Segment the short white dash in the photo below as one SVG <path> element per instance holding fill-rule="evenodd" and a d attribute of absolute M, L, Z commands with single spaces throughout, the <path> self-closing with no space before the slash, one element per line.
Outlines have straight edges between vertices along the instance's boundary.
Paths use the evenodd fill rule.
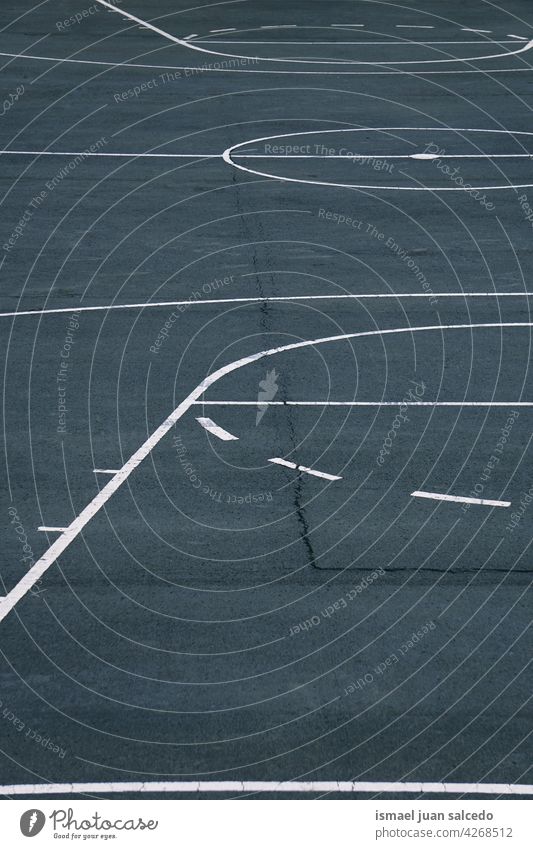
<path fill-rule="evenodd" d="M 439 158 L 437 154 L 423 153 L 415 153 L 417 154 L 413 154 L 409 155 L 409 158 L 423 160 L 431 160 Z"/>
<path fill-rule="evenodd" d="M 415 491 L 411 493 L 411 497 L 418 497 L 443 501 L 447 501 L 463 503 L 476 504 L 487 506 L 502 507 L 510 507 L 512 502 L 495 500 L 472 498 L 470 497 L 454 496 L 447 495 L 422 491 Z"/>
<path fill-rule="evenodd" d="M 315 476 L 333 481 L 342 479 L 341 477 L 322 472 L 279 458 L 269 458 L 268 462 L 276 464 Z"/>
<path fill-rule="evenodd" d="M 121 470 L 113 469 L 93 469 L 94 473 L 99 474 L 116 474 Z"/>
<path fill-rule="evenodd" d="M 230 32 L 235 31 L 235 28 L 224 28 L 222 29 L 214 29 L 210 30 L 210 32 L 215 33 L 226 32 Z"/>
<path fill-rule="evenodd" d="M 477 33 L 488 34 L 492 32 L 493 31 L 477 29 L 469 28 L 462 28 L 461 31 L 466 32 L 472 32 Z"/>
<path fill-rule="evenodd" d="M 427 25 L 396 25 L 397 28 L 402 28 L 423 29 L 427 29 L 434 28 L 433 26 Z"/>
<path fill-rule="evenodd" d="M 238 440 L 238 437 L 235 436 L 219 426 L 209 418 L 199 417 L 196 419 L 203 428 L 223 441 Z"/>
<path fill-rule="evenodd" d="M 508 37 L 524 41 L 527 41 L 528 39 L 524 37 L 512 34 L 508 34 L 507 33 Z"/>
<path fill-rule="evenodd" d="M 66 531 L 66 527 L 56 527 L 44 526 L 40 526 L 36 529 L 39 531 L 48 532 L 55 532 L 62 533 Z"/>
<path fill-rule="evenodd" d="M 197 33 L 193 33 L 188 35 L 186 35 L 184 40 L 186 40 L 197 37 L 198 35 Z"/>

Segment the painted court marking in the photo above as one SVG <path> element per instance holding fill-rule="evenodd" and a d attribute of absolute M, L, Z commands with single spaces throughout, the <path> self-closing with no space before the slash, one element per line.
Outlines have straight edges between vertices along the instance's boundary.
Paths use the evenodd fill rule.
<path fill-rule="evenodd" d="M 176 306 L 188 306 L 192 307 L 215 304 L 282 302 L 317 300 L 338 300 L 349 299 L 353 300 L 376 299 L 433 298 L 466 298 L 481 297 L 485 298 L 518 297 L 533 297 L 533 292 L 525 291 L 521 292 L 478 292 L 444 293 L 429 294 L 425 292 L 411 293 L 366 293 L 354 294 L 275 296 L 187 300 L 84 306 L 0 312 L 0 318 L 13 317 L 48 315 L 76 312 L 106 311 L 128 309 L 166 308 Z"/>
<path fill-rule="evenodd" d="M 438 332 L 458 330 L 515 328 L 533 328 L 533 322 L 501 322 L 493 323 L 413 326 L 356 332 L 303 341 L 261 351 L 229 363 L 206 376 L 131 456 L 121 468 L 74 519 L 58 538 L 35 563 L 0 603 L 0 623 L 15 606 L 31 589 L 42 576 L 79 535 L 83 529 L 122 485 L 137 467 L 185 414 L 197 400 L 201 398 L 208 388 L 225 376 L 256 361 L 290 351 L 298 350 L 322 344 L 343 342 L 350 339 L 377 337 L 424 332 Z"/>
<path fill-rule="evenodd" d="M 92 471 L 96 474 L 112 474 L 112 475 L 116 474 L 120 471 L 116 469 L 95 469 Z"/>
<path fill-rule="evenodd" d="M 226 163 L 248 174 L 286 182 L 308 185 L 328 186 L 340 188 L 397 191 L 463 192 L 478 191 L 513 190 L 519 188 L 529 188 L 533 186 L 533 182 L 522 184 L 511 183 L 483 186 L 467 183 L 441 186 L 399 185 L 346 183 L 300 178 L 260 171 L 236 161 L 236 152 L 245 147 L 287 138 L 298 139 L 309 136 L 319 136 L 346 133 L 372 132 L 376 133 L 402 131 L 434 133 L 481 133 L 531 137 L 533 133 L 526 131 L 517 131 L 475 128 L 427 127 L 377 127 L 370 129 L 362 127 L 357 128 L 325 130 L 299 131 L 249 139 L 231 146 L 224 151 L 223 158 Z M 406 157 L 386 154 L 365 156 L 358 154 L 349 158 L 355 159 L 359 158 L 364 159 L 379 158 L 383 160 Z M 496 154 L 482 154 L 481 157 L 490 160 L 496 158 Z M 448 158 L 474 158 L 460 154 Z"/>
<path fill-rule="evenodd" d="M 456 502 L 498 507 L 507 507 L 511 506 L 511 502 L 506 501 L 483 499 L 459 496 L 454 496 L 423 491 L 415 491 L 411 493 L 411 497 L 417 497 L 442 501 Z"/>
<path fill-rule="evenodd" d="M 228 53 L 206 49 L 195 42 L 189 41 L 179 38 L 164 30 L 104 0 L 95 0 L 99 4 L 129 20 L 146 27 L 162 37 L 187 48 L 207 54 L 227 58 L 244 59 L 248 61 L 252 59 L 263 62 L 268 62 L 313 65 L 330 65 L 334 64 L 341 65 L 356 65 L 373 66 L 385 64 L 390 64 L 390 58 L 380 61 L 298 59 L 263 57 L 253 57 L 240 54 Z M 474 57 L 423 60 L 402 60 L 394 61 L 393 65 L 417 65 L 457 63 L 465 63 L 490 59 L 503 58 L 520 54 L 529 50 L 533 47 L 533 39 L 514 51 L 507 51 L 503 53 Z"/>
<path fill-rule="evenodd" d="M 327 473 L 322 472 L 279 458 L 270 458 L 268 462 L 289 468 L 297 471 L 306 473 L 314 476 L 332 481 L 342 479 L 342 477 L 337 476 Z"/>
<path fill-rule="evenodd" d="M 344 407 L 420 406 L 435 407 L 503 407 L 507 408 L 520 407 L 533 407 L 533 402 L 499 401 L 391 401 L 353 401 L 315 400 L 311 401 L 295 400 L 288 400 L 284 401 L 261 401 L 261 406 L 321 406 Z M 230 400 L 200 400 L 194 402 L 194 405 L 233 406 L 258 406 L 258 401 Z"/>
<path fill-rule="evenodd" d="M 222 440 L 225 441 L 239 440 L 239 437 L 235 436 L 219 426 L 209 418 L 202 417 L 198 417 L 196 419 L 203 428 L 217 437 Z"/>
<path fill-rule="evenodd" d="M 225 68 L 193 66 L 169 65 L 127 62 L 67 58 L 20 53 L 0 52 L 0 56 L 18 59 L 50 62 L 56 64 L 64 63 L 103 66 L 110 69 L 137 68 L 156 70 L 169 70 L 173 71 L 184 70 L 194 71 L 200 73 L 234 73 L 241 74 L 317 76 L 343 76 L 396 75 L 400 73 L 406 73 L 410 76 L 422 75 L 465 74 L 492 74 L 533 72 L 533 67 L 467 69 L 455 70 L 451 69 L 441 70 L 408 71 L 388 70 L 365 71 L 323 70 L 291 70 L 271 69 L 265 70 L 249 68 Z"/>
<path fill-rule="evenodd" d="M 40 526 L 36 529 L 39 531 L 46 532 L 55 532 L 62 533 L 66 531 L 68 529 L 65 527 L 56 527 L 44 526 Z"/>
<path fill-rule="evenodd" d="M 101 782 L 59 783 L 6 785 L 0 786 L 0 794 L 10 796 L 53 794 L 60 796 L 87 793 L 218 793 L 222 792 L 235 793 L 401 793 L 459 794 L 514 795 L 528 796 L 533 794 L 533 785 L 517 784 L 414 782 L 300 781 L 169 781 L 165 782 L 146 781 L 142 782 Z"/>

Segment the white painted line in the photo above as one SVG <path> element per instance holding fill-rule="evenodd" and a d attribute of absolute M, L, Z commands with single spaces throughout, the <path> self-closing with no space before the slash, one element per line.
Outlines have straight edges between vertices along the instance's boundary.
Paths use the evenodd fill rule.
<path fill-rule="evenodd" d="M 482 499 L 468 497 L 456 496 L 420 491 L 415 491 L 411 493 L 411 497 L 417 497 L 443 501 L 476 504 L 487 506 L 502 507 L 507 507 L 511 506 L 511 502 L 505 501 Z"/>
<path fill-rule="evenodd" d="M 363 27 L 366 25 L 362 24 L 330 24 L 331 27 Z"/>
<path fill-rule="evenodd" d="M 230 40 L 202 38 L 198 38 L 195 43 L 200 44 L 218 44 L 261 45 L 287 45 L 314 46 L 318 45 L 325 46 L 339 45 L 374 46 L 378 45 L 397 46 L 402 47 L 414 45 L 420 46 L 433 45 L 474 45 L 485 44 L 487 43 L 479 40 L 472 41 L 462 40 L 445 41 L 433 40 L 428 41 L 417 40 L 416 42 L 398 41 L 376 41 L 370 40 L 348 41 L 292 41 L 276 39 L 271 41 L 265 40 L 242 40 L 234 38 Z M 514 44 L 517 42 L 508 38 L 499 40 L 491 40 L 490 44 Z M 339 64 L 343 61 L 339 59 Z M 374 64 L 383 64 L 377 62 Z"/>
<path fill-rule="evenodd" d="M 342 480 L 342 477 L 337 476 L 322 472 L 279 458 L 270 458 L 268 462 L 286 467 L 295 470 L 332 481 L 337 480 Z"/>
<path fill-rule="evenodd" d="M 116 469 L 94 469 L 93 472 L 97 474 L 116 474 L 120 471 Z"/>
<path fill-rule="evenodd" d="M 225 28 L 221 29 L 214 29 L 210 30 L 211 33 L 228 32 L 232 31 L 236 31 L 236 28 Z"/>
<path fill-rule="evenodd" d="M 344 342 L 350 339 L 429 332 L 467 330 L 471 333 L 476 329 L 533 328 L 533 322 L 500 322 L 492 323 L 413 326 L 354 332 L 302 341 L 260 351 L 229 363 L 206 376 L 182 401 L 161 424 L 130 457 L 122 467 L 75 518 L 62 534 L 32 566 L 0 604 L 0 623 L 79 535 L 83 529 L 122 485 L 142 461 L 149 456 L 156 446 L 194 404 L 214 384 L 227 375 L 256 361 L 283 353 L 323 344 Z"/>
<path fill-rule="evenodd" d="M 440 157 L 436 154 L 424 153 L 415 153 L 417 154 L 412 154 L 411 153 L 410 158 L 414 159 L 427 160 L 432 160 L 437 159 Z"/>
<path fill-rule="evenodd" d="M 54 794 L 61 797 L 73 794 L 124 793 L 294 793 L 390 793 L 470 794 L 526 796 L 533 795 L 533 785 L 522 784 L 413 782 L 313 781 L 172 781 L 161 782 L 151 781 L 142 782 L 99 782 L 57 783 L 6 785 L 0 786 L 0 794 L 10 796 Z"/>
<path fill-rule="evenodd" d="M 198 417 L 197 420 L 202 427 L 206 430 L 224 441 L 238 440 L 239 438 L 235 436 L 213 422 L 210 418 Z"/>
<path fill-rule="evenodd" d="M 364 160 L 415 159 L 487 159 L 491 160 L 499 158 L 533 158 L 533 153 L 479 154 L 427 154 L 423 153 L 415 154 L 296 154 L 254 154 L 244 153 L 234 155 L 233 159 L 279 159 L 283 160 L 300 159 L 328 159 Z"/>
<path fill-rule="evenodd" d="M 466 32 L 472 32 L 486 34 L 490 33 L 493 31 L 486 30 L 467 28 L 462 28 L 461 31 Z"/>
<path fill-rule="evenodd" d="M 527 41 L 528 39 L 524 37 L 512 34 L 507 34 L 509 38 L 517 39 L 521 41 Z"/>
<path fill-rule="evenodd" d="M 95 157 L 120 157 L 143 158 L 183 158 L 187 159 L 216 158 L 220 158 L 221 154 L 193 154 L 171 153 L 115 152 L 90 152 L 52 151 L 10 150 L 1 149 L 0 155 L 19 155 L 42 156 L 65 156 L 74 157 L 78 156 Z"/>
<path fill-rule="evenodd" d="M 39 531 L 46 532 L 57 532 L 61 533 L 65 532 L 68 528 L 62 527 L 38 526 L 37 530 Z"/>
<path fill-rule="evenodd" d="M 246 173 L 285 182 L 307 185 L 327 186 L 342 188 L 387 191 L 408 191 L 413 192 L 429 191 L 433 193 L 440 192 L 482 190 L 488 191 L 505 190 L 515 190 L 519 188 L 529 188 L 533 186 L 533 182 L 522 184 L 515 184 L 511 183 L 483 186 L 466 184 L 459 186 L 455 185 L 431 186 L 420 185 L 416 186 L 409 185 L 369 184 L 347 183 L 300 178 L 260 171 L 236 161 L 237 153 L 244 147 L 287 138 L 300 138 L 311 135 L 368 132 L 368 128 L 337 129 L 320 131 L 296 131 L 270 136 L 247 139 L 226 149 L 223 154 L 223 158 L 226 163 Z M 526 131 L 516 131 L 473 128 L 457 128 L 445 127 L 441 128 L 387 127 L 374 127 L 371 131 L 376 132 L 396 130 L 409 131 L 442 132 L 467 133 L 489 133 L 509 135 L 510 131 L 515 136 L 531 136 L 533 133 Z M 399 158 L 394 155 L 388 156 L 384 155 L 380 158 Z"/>
<path fill-rule="evenodd" d="M 88 65 L 102 66 L 113 69 L 138 68 L 157 70 L 186 70 L 209 73 L 226 73 L 270 75 L 320 76 L 353 76 L 396 75 L 403 72 L 395 70 L 362 71 L 326 70 L 288 70 L 272 69 L 264 70 L 248 68 L 223 68 L 195 66 L 157 65 L 146 63 L 123 62 L 55 57 L 21 53 L 0 52 L 0 56 L 19 59 L 49 62 L 56 64 L 66 63 Z M 409 76 L 428 75 L 502 74 L 513 73 L 533 72 L 533 67 L 526 67 L 481 69 L 440 70 L 409 71 Z M 183 41 L 188 44 L 192 42 Z"/>
<path fill-rule="evenodd" d="M 429 294 L 424 292 L 412 293 L 384 293 L 374 294 L 370 293 L 331 295 L 308 295 L 229 298 L 156 302 L 149 302 L 87 306 L 75 306 L 76 312 L 106 311 L 130 309 L 164 308 L 183 305 L 193 307 L 216 304 L 282 302 L 317 300 L 331 300 L 396 299 L 401 300 L 407 298 L 470 298 L 475 297 L 492 298 L 515 297 L 533 297 L 533 290 L 524 292 L 478 292 L 444 293 Z M 66 308 L 54 308 L 39 310 L 33 310 L 0 312 L 0 318 L 60 314 L 73 312 L 74 306 Z"/>
<path fill-rule="evenodd" d="M 427 29 L 434 28 L 434 26 L 426 25 L 396 25 L 397 28 L 402 28 L 423 29 Z"/>
<path fill-rule="evenodd" d="M 120 9 L 106 0 L 95 0 L 101 5 L 138 24 L 142 24 L 173 43 L 182 45 L 189 49 L 210 55 L 249 60 L 253 58 L 263 62 L 314 65 L 368 65 L 373 66 L 385 64 L 390 64 L 390 59 L 385 62 L 353 60 L 322 60 L 261 57 L 252 57 L 241 54 L 228 53 L 205 49 L 196 43 L 179 38 L 147 21 Z M 533 47 L 533 39 L 515 51 L 507 51 L 503 53 L 474 57 L 420 60 L 402 60 L 394 62 L 395 65 L 418 65 L 454 63 L 467 63 L 475 61 L 513 56 L 529 50 Z"/>
<path fill-rule="evenodd" d="M 193 33 L 186 36 L 185 35 L 185 40 L 186 40 L 197 37 L 199 35 L 195 33 Z M 106 10 L 109 11 L 111 10 Z"/>
<path fill-rule="evenodd" d="M 261 402 L 262 405 L 275 406 L 318 406 L 349 407 L 416 406 L 439 407 L 483 407 L 510 408 L 517 407 L 526 408 L 533 407 L 533 402 L 513 401 L 430 401 L 336 401 L 330 400 L 304 401 L 289 400 L 285 401 L 267 401 Z M 194 402 L 194 405 L 231 406 L 257 406 L 258 401 L 224 400 L 200 400 Z"/>

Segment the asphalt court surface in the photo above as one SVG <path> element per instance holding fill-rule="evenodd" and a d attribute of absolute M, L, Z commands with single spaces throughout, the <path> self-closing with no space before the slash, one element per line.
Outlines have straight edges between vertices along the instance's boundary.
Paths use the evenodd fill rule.
<path fill-rule="evenodd" d="M 109 782 L 164 782 L 167 796 L 174 782 L 331 782 L 305 796 L 335 796 L 335 781 L 366 782 L 373 796 L 381 783 L 464 783 L 475 793 L 493 797 L 488 785 L 531 788 L 531 540 L 532 466 L 533 132 L 531 128 L 532 14 L 527 1 L 424 3 L 226 2 L 189 9 L 177 2 L 23 3 L 1 9 L 0 42 L 4 99 L 1 109 L 0 337 L 3 368 L 4 492 L 0 603 L 2 786 L 6 795 L 23 795 L 20 785 L 103 782 L 91 795 L 109 796 Z M 273 795 L 263 787 L 231 796 Z"/>

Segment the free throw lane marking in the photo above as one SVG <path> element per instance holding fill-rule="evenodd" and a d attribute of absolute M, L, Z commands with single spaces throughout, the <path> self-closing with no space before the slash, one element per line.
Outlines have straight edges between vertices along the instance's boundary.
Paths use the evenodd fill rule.
<path fill-rule="evenodd" d="M 224 441 L 238 440 L 238 438 L 213 422 L 210 418 L 198 417 L 196 419 L 203 428 L 207 431 L 218 437 L 220 439 Z"/>
<path fill-rule="evenodd" d="M 211 386 L 225 376 L 256 361 L 290 351 L 298 350 L 322 344 L 343 342 L 352 339 L 436 331 L 441 333 L 445 330 L 462 330 L 514 328 L 533 328 L 533 322 L 501 322 L 495 323 L 413 326 L 356 332 L 303 341 L 261 351 L 229 363 L 213 372 L 203 379 L 135 452 L 131 456 L 122 467 L 75 518 L 60 536 L 35 563 L 0 603 L 0 623 L 15 606 L 31 589 L 48 569 L 70 545 L 83 529 L 122 485 L 137 467 L 185 414 L 195 402 L 199 400 Z"/>
<path fill-rule="evenodd" d="M 279 465 L 315 476 L 317 477 L 326 479 L 331 481 L 336 480 L 340 480 L 343 478 L 328 473 L 322 472 L 279 458 L 270 458 L 268 462 Z"/>
<path fill-rule="evenodd" d="M 454 496 L 442 494 L 423 491 L 415 491 L 411 493 L 411 497 L 417 497 L 436 500 L 445 501 L 483 505 L 487 506 L 502 507 L 507 507 L 511 506 L 511 502 L 506 501 L 483 499 L 459 496 Z"/>
<path fill-rule="evenodd" d="M 164 782 L 147 781 L 143 782 L 113 782 L 107 783 L 93 782 L 53 784 L 0 785 L 0 794 L 10 796 L 52 794 L 60 796 L 85 793 L 214 793 L 219 792 L 242 793 L 254 792 L 273 793 L 403 793 L 460 794 L 512 795 L 533 796 L 533 785 L 522 784 L 413 782 L 314 781 L 170 781 Z"/>

